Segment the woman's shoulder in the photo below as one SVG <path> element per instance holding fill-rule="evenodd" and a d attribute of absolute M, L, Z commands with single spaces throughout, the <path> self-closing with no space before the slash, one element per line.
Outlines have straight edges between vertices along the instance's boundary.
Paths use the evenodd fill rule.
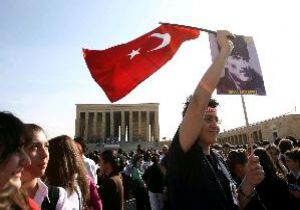
<path fill-rule="evenodd" d="M 123 185 L 122 180 L 120 176 L 121 175 L 116 175 L 114 176 L 113 176 L 109 179 L 111 179 L 118 190 L 119 191 L 122 187 Z"/>
<path fill-rule="evenodd" d="M 103 183 L 103 187 L 109 189 L 115 189 L 116 188 L 116 184 L 114 180 L 113 181 L 112 177 L 108 178 L 106 178 L 106 179 Z"/>

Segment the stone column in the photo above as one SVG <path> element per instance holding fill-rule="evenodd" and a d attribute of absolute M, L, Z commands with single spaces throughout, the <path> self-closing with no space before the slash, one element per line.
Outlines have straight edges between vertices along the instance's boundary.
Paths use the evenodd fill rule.
<path fill-rule="evenodd" d="M 80 112 L 77 111 L 76 115 L 75 124 L 75 136 L 80 136 L 80 120 L 81 122 L 80 116 Z"/>
<path fill-rule="evenodd" d="M 110 136 L 113 137 L 114 137 L 114 111 L 110 111 Z"/>
<path fill-rule="evenodd" d="M 129 136 L 128 138 L 129 134 L 128 126 L 130 125 L 126 125 L 125 128 L 125 134 L 124 141 L 127 142 L 128 142 L 129 138 L 128 140 Z"/>
<path fill-rule="evenodd" d="M 140 137 L 141 133 L 141 111 L 138 111 L 138 134 Z"/>
<path fill-rule="evenodd" d="M 84 136 L 84 140 L 87 141 L 88 135 L 88 120 L 89 116 L 88 112 L 85 112 L 85 123 Z"/>
<path fill-rule="evenodd" d="M 105 130 L 106 122 L 105 112 L 106 111 L 102 112 L 102 126 L 101 128 L 102 138 L 105 143 L 106 137 L 105 139 L 106 135 L 106 128 Z"/>
<path fill-rule="evenodd" d="M 159 134 L 159 118 L 158 111 L 155 111 L 154 121 L 154 125 L 152 129 L 154 130 L 154 140 L 158 140 L 158 141 L 160 140 L 159 137 L 160 139 Z"/>
<path fill-rule="evenodd" d="M 94 112 L 94 116 L 93 129 L 93 134 L 94 136 L 98 136 L 97 129 L 98 125 L 97 127 L 97 112 Z"/>
<path fill-rule="evenodd" d="M 151 130 L 149 129 L 150 125 L 149 127 L 150 123 L 150 113 L 148 110 L 146 113 L 146 136 L 147 134 L 146 138 L 149 143 L 151 140 L 151 136 L 150 133 L 151 135 Z"/>
<path fill-rule="evenodd" d="M 133 113 L 130 109 L 129 114 L 129 130 L 128 128 L 129 135 L 128 142 L 131 142 L 132 141 L 133 133 Z"/>
<path fill-rule="evenodd" d="M 125 113 L 123 110 L 121 113 L 121 141 L 125 141 L 125 135 L 126 131 L 125 124 Z"/>

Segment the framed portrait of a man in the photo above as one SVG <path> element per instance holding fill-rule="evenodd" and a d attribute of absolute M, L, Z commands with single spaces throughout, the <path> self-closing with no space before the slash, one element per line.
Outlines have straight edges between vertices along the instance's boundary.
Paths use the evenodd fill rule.
<path fill-rule="evenodd" d="M 262 75 L 262 73 L 257 53 L 255 45 L 252 37 L 240 36 L 236 36 L 232 41 L 234 46 L 230 56 L 228 58 L 223 71 L 219 82 L 217 88 L 217 94 L 227 94 L 232 95 L 236 94 L 261 95 L 266 95 L 266 92 Z M 214 34 L 210 34 L 209 37 L 212 58 L 213 60 L 218 56 L 219 52 L 219 48 Z"/>

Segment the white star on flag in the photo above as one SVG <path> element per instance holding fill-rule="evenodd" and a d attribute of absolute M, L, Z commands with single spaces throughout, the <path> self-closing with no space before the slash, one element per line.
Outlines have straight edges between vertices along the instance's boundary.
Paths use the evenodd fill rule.
<path fill-rule="evenodd" d="M 140 48 L 136 50 L 132 50 L 130 54 L 127 55 L 130 56 L 130 60 L 134 58 L 132 57 L 134 57 L 139 54 L 141 53 L 139 52 L 141 48 Z"/>

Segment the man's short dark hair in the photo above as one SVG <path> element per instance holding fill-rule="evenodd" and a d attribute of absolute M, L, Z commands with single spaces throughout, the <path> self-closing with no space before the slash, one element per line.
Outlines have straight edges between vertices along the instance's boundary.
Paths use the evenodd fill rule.
<path fill-rule="evenodd" d="M 285 156 L 289 158 L 290 159 L 294 160 L 295 161 L 300 161 L 300 148 L 295 148 L 291 150 L 290 150 L 286 152 L 285 151 Z"/>
<path fill-rule="evenodd" d="M 297 139 L 295 137 L 288 135 L 290 136 L 286 136 L 285 139 L 288 139 L 292 141 L 294 146 L 295 145 L 297 144 Z"/>
<path fill-rule="evenodd" d="M 247 44 L 244 37 L 242 36 L 237 36 L 232 40 L 234 47 L 231 53 L 231 56 L 239 56 L 243 58 L 243 60 L 249 61 L 250 59 L 249 53 L 248 51 Z"/>
<path fill-rule="evenodd" d="M 227 148 L 225 147 L 230 148 L 234 148 L 234 146 L 228 142 L 226 142 L 223 144 L 223 148 Z"/>
<path fill-rule="evenodd" d="M 274 142 L 275 145 L 278 146 L 280 141 L 281 141 L 282 138 L 281 137 L 277 137 Z"/>
<path fill-rule="evenodd" d="M 190 103 L 192 99 L 192 95 L 188 96 L 190 97 L 187 97 L 185 104 L 184 102 L 184 107 L 182 113 L 183 118 L 185 114 Z M 208 107 L 212 108 L 216 108 L 219 104 L 216 100 L 211 98 L 208 103 Z"/>
<path fill-rule="evenodd" d="M 261 144 L 263 147 L 270 145 L 270 141 L 268 140 L 263 140 Z"/>
<path fill-rule="evenodd" d="M 292 149 L 293 147 L 293 142 L 291 140 L 287 139 L 282 139 L 279 143 L 278 148 L 279 146 L 280 153 L 283 154 L 287 151 Z"/>

